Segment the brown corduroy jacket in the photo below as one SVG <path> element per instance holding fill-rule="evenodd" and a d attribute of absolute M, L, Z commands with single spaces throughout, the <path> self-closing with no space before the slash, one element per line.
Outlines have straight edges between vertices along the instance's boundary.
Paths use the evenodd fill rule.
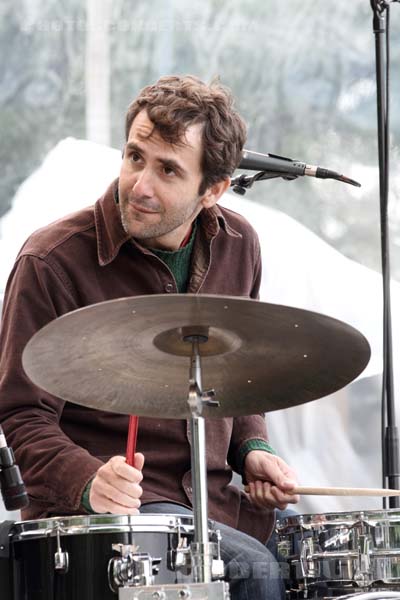
<path fill-rule="evenodd" d="M 0 334 L 0 421 L 20 467 L 30 496 L 30 505 L 23 513 L 23 519 L 42 518 L 52 515 L 85 513 L 81 501 L 83 490 L 98 468 L 112 456 L 125 454 L 128 416 L 91 409 L 63 401 L 36 387 L 24 373 L 21 362 L 22 351 L 33 334 L 50 321 L 63 314 L 90 304 L 127 296 L 177 292 L 175 280 L 167 266 L 149 250 L 141 246 L 127 235 L 121 224 L 118 205 L 115 201 L 117 182 L 113 182 L 96 204 L 59 220 L 31 235 L 20 251 L 7 285 Z M 227 295 L 257 298 L 261 275 L 260 249 L 256 233 L 243 217 L 226 209 L 215 207 L 201 212 L 193 251 L 188 292 Z M 249 438 L 267 439 L 264 416 L 254 415 L 245 417 L 206 420 L 206 428 L 209 516 L 265 541 L 272 530 L 273 512 L 253 506 L 244 493 L 230 483 L 238 450 Z M 188 421 L 141 418 L 136 449 L 145 455 L 142 503 L 167 500 L 191 506 L 190 439 Z"/>

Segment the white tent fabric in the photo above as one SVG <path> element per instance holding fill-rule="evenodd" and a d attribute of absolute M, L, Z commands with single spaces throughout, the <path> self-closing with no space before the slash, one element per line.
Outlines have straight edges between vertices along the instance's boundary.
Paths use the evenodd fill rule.
<path fill-rule="evenodd" d="M 296 468 L 301 483 L 307 485 L 339 485 L 380 487 L 379 406 L 379 375 L 382 359 L 382 323 L 381 280 L 378 274 L 344 257 L 304 227 L 286 215 L 228 193 L 221 203 L 246 216 L 256 229 L 260 238 L 264 265 L 261 295 L 263 301 L 299 307 L 327 314 L 353 325 L 367 337 L 372 349 L 372 360 L 362 376 L 363 382 L 353 384 L 331 397 L 294 408 L 269 414 L 268 423 L 271 441 L 284 459 Z M 39 169 L 22 184 L 15 197 L 11 211 L 0 221 L 0 294 L 4 289 L 7 275 L 20 246 L 32 231 L 68 213 L 95 202 L 119 171 L 120 159 L 119 151 L 85 141 L 68 138 L 59 143 L 48 155 Z M 378 508 L 382 505 L 378 499 L 310 498 L 302 499 L 299 512 L 320 512 Z M 393 330 L 394 334 L 395 364 L 399 365 L 400 284 L 392 283 L 394 315 Z M 360 395 L 360 385 L 370 399 L 366 404 Z M 400 382 L 399 366 L 394 374 Z M 0 509 L 0 519 L 7 514 Z"/>

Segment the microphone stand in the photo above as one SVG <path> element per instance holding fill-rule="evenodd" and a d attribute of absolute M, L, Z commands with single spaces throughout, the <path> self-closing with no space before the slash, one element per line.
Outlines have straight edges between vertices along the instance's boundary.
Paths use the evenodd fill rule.
<path fill-rule="evenodd" d="M 395 489 L 400 489 L 400 472 L 398 431 L 396 426 L 394 392 L 391 311 L 390 282 L 390 260 L 388 226 L 389 159 L 389 40 L 387 25 L 389 21 L 389 0 L 369 0 L 373 11 L 373 29 L 375 38 L 378 138 L 381 235 L 383 293 L 383 367 L 382 390 L 382 466 L 383 486 Z M 389 500 L 389 508 L 398 508 L 400 504 L 400 499 L 392 496 Z M 387 508 L 383 500 L 383 507 Z"/>

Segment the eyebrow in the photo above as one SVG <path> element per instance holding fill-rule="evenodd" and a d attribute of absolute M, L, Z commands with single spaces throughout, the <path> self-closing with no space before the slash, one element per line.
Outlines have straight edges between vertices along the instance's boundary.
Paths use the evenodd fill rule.
<path fill-rule="evenodd" d="M 184 176 L 188 174 L 187 170 L 177 161 L 171 158 L 156 157 L 156 160 L 164 167 L 172 169 L 178 173 L 182 176 Z M 126 145 L 126 150 L 131 152 L 136 151 L 141 155 L 145 153 L 143 149 L 135 142 L 128 142 Z"/>

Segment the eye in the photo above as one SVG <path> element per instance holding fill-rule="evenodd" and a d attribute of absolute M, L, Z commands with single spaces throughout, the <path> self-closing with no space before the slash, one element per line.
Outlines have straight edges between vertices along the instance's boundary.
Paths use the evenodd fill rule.
<path fill-rule="evenodd" d="M 129 157 L 129 159 L 133 162 L 138 162 L 141 158 L 140 154 L 136 151 L 132 151 L 132 152 Z"/>
<path fill-rule="evenodd" d="M 163 169 L 164 174 L 169 177 L 175 175 L 175 172 L 173 168 L 169 166 L 164 166 Z"/>

